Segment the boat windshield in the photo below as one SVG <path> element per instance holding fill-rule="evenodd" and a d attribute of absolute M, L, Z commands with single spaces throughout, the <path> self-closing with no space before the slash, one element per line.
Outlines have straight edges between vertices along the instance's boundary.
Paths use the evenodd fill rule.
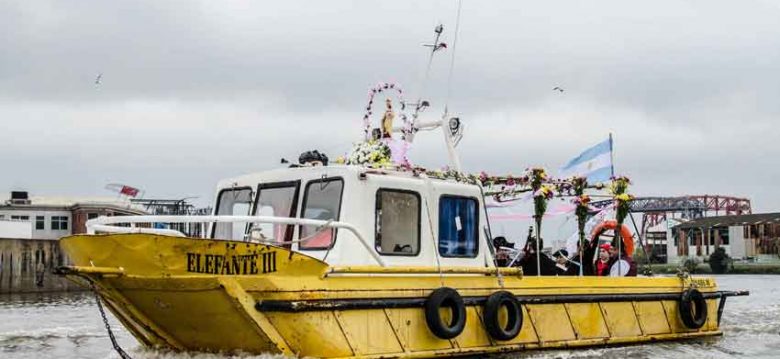
<path fill-rule="evenodd" d="M 341 204 L 341 200 L 344 183 L 342 179 L 338 178 L 330 178 L 314 181 L 310 181 L 307 185 L 304 200 L 302 217 L 307 219 L 330 220 L 338 221 Z M 300 243 L 300 248 L 308 250 L 317 249 L 327 249 L 331 247 L 336 233 L 335 229 L 321 231 L 315 226 L 302 226 L 300 230 L 300 238 L 312 237 L 308 240 Z"/>
<path fill-rule="evenodd" d="M 241 188 L 228 189 L 221 191 L 218 199 L 216 215 L 249 215 L 252 197 L 252 189 L 247 187 Z M 234 222 L 230 223 L 216 223 L 214 231 L 212 233 L 212 238 L 234 240 L 243 240 L 247 227 L 247 223 L 243 222 Z"/>
<path fill-rule="evenodd" d="M 255 215 L 260 216 L 291 217 L 296 217 L 296 207 L 298 195 L 299 182 L 294 182 L 278 183 L 263 185 L 259 187 L 256 204 Z M 252 236 L 260 235 L 266 241 L 270 241 L 279 243 L 284 242 L 289 242 L 292 238 L 292 234 L 294 226 L 290 225 L 266 223 L 253 224 Z M 255 234 L 255 229 L 260 229 L 260 234 Z M 287 243 L 286 247 L 291 246 Z"/>

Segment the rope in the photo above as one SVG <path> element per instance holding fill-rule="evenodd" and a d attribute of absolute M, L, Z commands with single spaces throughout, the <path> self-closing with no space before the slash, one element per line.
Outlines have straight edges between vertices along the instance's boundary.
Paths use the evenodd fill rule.
<path fill-rule="evenodd" d="M 642 232 L 640 232 L 632 213 L 628 213 L 637 234 L 639 242 L 646 260 L 646 268 L 649 272 L 649 275 L 652 275 L 652 266 L 650 260 L 650 253 L 647 253 L 647 247 L 642 239 Z"/>
<path fill-rule="evenodd" d="M 504 288 L 504 282 L 503 277 L 499 268 L 495 252 L 498 249 L 493 249 L 492 233 L 490 223 L 487 207 L 483 205 L 483 209 L 485 216 L 487 225 L 485 229 L 486 233 L 487 245 L 491 250 L 488 252 L 492 255 L 493 264 L 496 269 L 498 283 L 501 288 Z M 479 187 L 483 199 L 485 198 L 484 189 L 480 184 Z"/>
<path fill-rule="evenodd" d="M 536 253 L 537 275 L 537 276 L 541 276 L 540 261 L 541 250 L 542 250 L 540 243 L 541 239 L 540 232 L 540 227 L 538 223 L 536 225 L 536 240 L 535 247 Z"/>
<path fill-rule="evenodd" d="M 434 249 L 434 255 L 436 259 L 437 263 L 437 268 L 439 272 L 440 282 L 442 287 L 444 287 L 443 272 L 442 272 L 438 249 L 436 245 L 437 242 L 435 241 L 431 241 L 433 245 Z M 433 239 L 434 231 L 433 224 L 432 224 L 430 208 L 427 201 L 427 197 L 424 199 L 428 220 L 429 229 Z"/>
<path fill-rule="evenodd" d="M 447 93 L 445 99 L 445 115 L 448 111 L 448 104 L 451 94 L 451 87 L 456 55 L 457 43 L 459 31 L 460 18 L 462 5 L 462 0 L 458 0 L 458 5 L 457 9 L 455 30 L 453 42 L 452 47 L 452 53 L 449 71 L 447 83 Z"/>
<path fill-rule="evenodd" d="M 436 260 L 439 273 L 441 287 L 444 287 L 443 273 L 441 267 L 438 249 L 436 240 L 432 240 L 433 247 L 434 251 L 433 254 Z M 432 239 L 435 238 L 430 208 L 428 203 L 427 198 L 424 198 L 424 202 L 426 210 L 428 224 Z M 426 177 L 426 185 L 430 190 L 431 186 L 430 179 Z"/>
<path fill-rule="evenodd" d="M 111 328 L 101 302 L 101 299 L 95 286 L 93 282 L 90 286 L 95 296 L 96 302 L 101 316 L 114 350 L 117 352 L 122 359 L 132 359 L 119 345 Z"/>

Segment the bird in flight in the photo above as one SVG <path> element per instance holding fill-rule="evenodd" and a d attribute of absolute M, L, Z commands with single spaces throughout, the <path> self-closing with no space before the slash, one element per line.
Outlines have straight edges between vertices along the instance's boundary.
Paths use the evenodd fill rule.
<path fill-rule="evenodd" d="M 424 44 L 423 46 L 432 48 L 434 53 L 435 52 L 443 49 L 447 49 L 447 44 L 443 42 L 441 42 L 437 44 Z"/>
<path fill-rule="evenodd" d="M 560 87 L 557 86 L 552 89 L 554 91 L 559 91 L 561 93 L 565 92 L 564 91 L 564 89 Z"/>
<path fill-rule="evenodd" d="M 96 78 L 94 82 L 96 86 L 101 84 L 102 77 L 102 73 L 99 73 Z"/>

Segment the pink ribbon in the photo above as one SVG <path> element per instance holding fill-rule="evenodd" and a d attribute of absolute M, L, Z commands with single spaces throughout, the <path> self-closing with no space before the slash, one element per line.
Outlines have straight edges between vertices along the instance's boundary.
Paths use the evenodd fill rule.
<path fill-rule="evenodd" d="M 491 221 L 525 220 L 532 219 L 534 218 L 533 214 L 518 213 L 502 214 L 490 214 L 489 212 L 488 217 Z M 555 217 L 572 213 L 576 210 L 577 206 L 576 204 L 563 204 L 545 213 L 543 217 Z M 600 212 L 604 210 L 611 208 L 609 207 L 602 209 L 591 206 L 589 206 L 589 210 L 593 212 Z"/>

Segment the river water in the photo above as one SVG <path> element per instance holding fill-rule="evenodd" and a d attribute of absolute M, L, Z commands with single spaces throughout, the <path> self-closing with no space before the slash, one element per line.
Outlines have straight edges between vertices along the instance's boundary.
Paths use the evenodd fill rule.
<path fill-rule="evenodd" d="M 724 336 L 691 341 L 590 349 L 517 353 L 503 356 L 503 358 L 660 358 L 726 358 L 739 357 L 762 358 L 780 358 L 780 276 L 745 275 L 741 276 L 721 276 L 717 278 L 720 289 L 727 290 L 748 289 L 752 294 L 748 297 L 733 297 L 728 299 L 722 321 Z M 0 296 L 0 358 L 119 358 L 113 350 L 92 295 L 88 293 Z M 210 354 L 185 354 L 164 352 L 145 349 L 111 316 L 109 321 L 121 346 L 134 358 L 149 359 L 214 359 L 227 357 Z M 271 355 L 241 357 L 244 358 L 278 358 Z"/>

